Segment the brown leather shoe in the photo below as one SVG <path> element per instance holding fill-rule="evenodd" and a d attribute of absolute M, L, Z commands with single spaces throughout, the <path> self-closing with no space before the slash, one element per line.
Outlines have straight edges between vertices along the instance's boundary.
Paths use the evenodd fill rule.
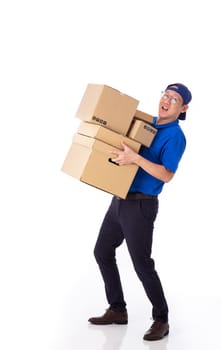
<path fill-rule="evenodd" d="M 118 324 L 127 324 L 128 322 L 128 318 L 127 311 L 123 312 L 117 312 L 110 309 L 105 310 L 107 311 L 100 317 L 93 317 L 88 320 L 91 323 L 97 325 L 101 325 Z"/>
<path fill-rule="evenodd" d="M 169 334 L 169 325 L 166 321 L 166 323 L 159 321 L 154 321 L 150 328 L 148 329 L 143 338 L 145 340 L 153 341 L 155 340 L 159 340 L 163 338 L 165 336 Z"/>

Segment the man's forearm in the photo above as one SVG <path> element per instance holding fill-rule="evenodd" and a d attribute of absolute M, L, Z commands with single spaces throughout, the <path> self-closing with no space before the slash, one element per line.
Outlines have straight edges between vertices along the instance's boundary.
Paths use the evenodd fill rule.
<path fill-rule="evenodd" d="M 134 163 L 140 167 L 145 171 L 151 175 L 155 177 L 164 182 L 168 182 L 173 178 L 174 174 L 174 173 L 168 170 L 162 165 L 154 163 L 148 160 L 141 156 L 142 155 L 137 154 L 137 155 L 134 159 Z"/>

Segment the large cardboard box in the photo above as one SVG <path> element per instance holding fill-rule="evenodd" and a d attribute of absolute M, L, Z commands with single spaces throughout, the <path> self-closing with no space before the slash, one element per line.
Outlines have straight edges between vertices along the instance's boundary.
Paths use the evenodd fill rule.
<path fill-rule="evenodd" d="M 82 121 L 79 126 L 77 132 L 79 134 L 80 134 L 92 137 L 104 142 L 117 148 L 122 149 L 121 141 L 122 142 L 123 142 L 128 146 L 134 150 L 136 152 L 138 152 L 141 146 L 141 143 L 137 142 L 137 141 L 108 129 L 99 125 L 94 124 Z"/>
<path fill-rule="evenodd" d="M 76 116 L 82 120 L 97 124 L 117 132 L 121 134 L 126 135 L 129 129 L 131 123 L 136 111 L 139 101 L 117 90 L 105 85 L 95 84 L 88 84 L 79 106 L 76 112 Z"/>
<path fill-rule="evenodd" d="M 148 123 L 138 119 L 134 119 L 133 123 L 132 123 L 130 131 L 128 133 L 128 137 L 132 138 L 133 139 L 146 146 L 146 147 L 150 147 L 155 136 L 157 132 L 157 129 L 152 126 Z"/>
<path fill-rule="evenodd" d="M 73 141 L 64 162 L 61 170 L 67 174 L 81 181 L 112 194 L 120 197 L 125 198 L 138 169 L 138 168 L 135 164 L 129 165 L 119 166 L 111 161 L 112 156 L 110 155 L 109 151 L 114 149 L 115 147 L 97 139 L 79 134 L 74 134 Z"/>

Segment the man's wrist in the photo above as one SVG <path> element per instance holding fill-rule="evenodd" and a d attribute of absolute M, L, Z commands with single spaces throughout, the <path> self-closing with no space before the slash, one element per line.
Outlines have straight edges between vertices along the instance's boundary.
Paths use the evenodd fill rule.
<path fill-rule="evenodd" d="M 142 161 L 142 157 L 143 158 L 140 154 L 136 154 L 134 161 L 134 163 L 138 166 L 140 166 Z"/>

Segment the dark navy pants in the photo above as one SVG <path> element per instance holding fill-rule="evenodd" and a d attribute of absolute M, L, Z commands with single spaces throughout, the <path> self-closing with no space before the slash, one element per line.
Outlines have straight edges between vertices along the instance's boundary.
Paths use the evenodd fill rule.
<path fill-rule="evenodd" d="M 135 199 L 125 200 L 114 197 L 104 218 L 94 250 L 94 254 L 102 275 L 104 281 L 107 300 L 111 308 L 116 311 L 122 311 L 126 310 L 126 304 L 124 297 L 118 268 L 116 260 L 116 248 L 120 246 L 125 238 L 129 253 L 133 263 L 134 268 L 138 276 L 142 283 L 147 296 L 152 305 L 152 316 L 154 320 L 160 320 L 164 322 L 168 320 L 168 308 L 160 280 L 155 269 L 154 261 L 151 257 L 152 241 L 154 222 L 156 218 L 158 210 L 158 198 L 142 199 Z"/>

